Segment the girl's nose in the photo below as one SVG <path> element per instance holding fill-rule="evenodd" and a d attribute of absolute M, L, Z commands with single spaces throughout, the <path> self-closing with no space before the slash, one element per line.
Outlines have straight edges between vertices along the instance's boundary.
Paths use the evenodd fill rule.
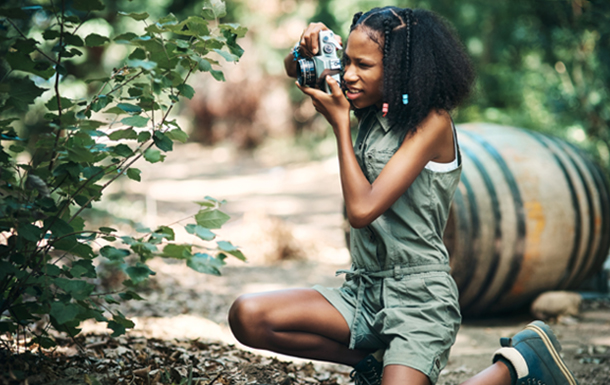
<path fill-rule="evenodd" d="M 345 66 L 343 77 L 346 82 L 348 83 L 352 83 L 356 81 L 357 79 L 357 77 L 352 65 L 349 65 Z"/>

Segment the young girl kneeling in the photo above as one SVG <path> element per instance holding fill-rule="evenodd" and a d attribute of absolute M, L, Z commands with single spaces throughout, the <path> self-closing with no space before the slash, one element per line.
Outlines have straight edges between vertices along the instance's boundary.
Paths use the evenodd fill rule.
<path fill-rule="evenodd" d="M 475 76 L 469 59 L 450 24 L 430 11 L 385 7 L 354 15 L 343 57 L 343 85 L 329 76 L 325 78 L 332 93 L 296 85 L 312 98 L 314 107 L 330 122 L 337 140 L 341 184 L 351 231 L 352 269 L 344 271 L 347 281 L 339 288 L 295 289 L 241 296 L 234 303 L 229 314 L 230 325 L 236 338 L 245 345 L 299 357 L 333 362 L 353 366 L 352 376 L 358 384 L 434 384 L 446 364 L 461 321 L 457 288 L 449 272 L 449 255 L 443 243 L 443 235 L 452 199 L 460 178 L 461 160 L 457 138 L 450 112 L 464 101 L 471 89 Z M 559 343 L 546 325 L 537 320 L 510 340 L 502 339 L 502 347 L 494 356 L 492 366 L 465 383 L 470 384 L 512 384 L 516 383 L 577 384 L 575 379 L 558 355 Z M 305 30 L 294 52 L 285 59 L 286 73 L 296 78 L 296 57 L 316 55 L 319 49 L 318 34 L 327 27 L 316 22 Z M 352 143 L 349 111 L 353 109 L 359 122 L 356 144 Z"/>

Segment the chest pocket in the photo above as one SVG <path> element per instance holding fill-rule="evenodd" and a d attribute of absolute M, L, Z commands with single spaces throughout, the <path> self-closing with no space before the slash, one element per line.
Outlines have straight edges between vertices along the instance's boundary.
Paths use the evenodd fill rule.
<path fill-rule="evenodd" d="M 371 183 L 378 177 L 382 170 L 396 151 L 397 149 L 392 150 L 371 150 L 367 151 L 364 155 L 364 161 L 366 170 L 367 178 Z"/>

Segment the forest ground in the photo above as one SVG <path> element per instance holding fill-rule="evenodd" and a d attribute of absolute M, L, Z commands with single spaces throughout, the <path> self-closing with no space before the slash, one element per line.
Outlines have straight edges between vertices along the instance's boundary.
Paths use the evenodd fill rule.
<path fill-rule="evenodd" d="M 228 330 L 226 315 L 231 302 L 240 294 L 296 287 L 310 287 L 315 284 L 334 286 L 341 284 L 342 277 L 335 277 L 334 271 L 348 267 L 350 262 L 344 239 L 341 197 L 336 160 L 327 156 L 332 150 L 332 143 L 319 153 L 319 160 L 308 160 L 311 154 L 278 141 L 244 158 L 229 148 L 205 149 L 193 144 L 181 146 L 161 165 L 139 164 L 144 178 L 140 184 L 126 180 L 114 187 L 115 198 L 101 206 L 106 210 L 151 226 L 172 223 L 196 212 L 197 206 L 192 203 L 206 195 L 228 200 L 224 210 L 234 218 L 219 232 L 219 236 L 241 246 L 249 262 L 230 261 L 220 277 L 199 274 L 178 262 L 152 261 L 151 268 L 158 273 L 142 291 L 146 301 L 123 304 L 121 310 L 137 324 L 125 337 L 111 338 L 104 324 L 85 323 L 82 337 L 76 340 L 60 339 L 60 346 L 45 361 L 36 356 L 20 362 L 0 351 L 0 384 L 77 384 L 126 384 L 187 383 L 190 377 L 193 384 L 343 384 L 349 382 L 350 367 L 296 359 L 252 350 L 239 345 Z M 563 346 L 563 357 L 581 384 L 610 384 L 610 298 L 598 296 L 585 302 L 579 317 L 565 317 L 551 325 Z M 492 353 L 499 347 L 499 338 L 512 336 L 533 319 L 528 313 L 502 317 L 464 321 L 452 350 L 449 362 L 439 380 L 438 385 L 458 384 L 489 365 Z M 109 273 L 100 284 L 109 285 L 121 278 Z"/>

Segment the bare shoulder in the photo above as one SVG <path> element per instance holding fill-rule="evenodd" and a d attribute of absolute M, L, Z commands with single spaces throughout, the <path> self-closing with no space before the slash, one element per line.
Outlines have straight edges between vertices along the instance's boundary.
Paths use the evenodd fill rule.
<path fill-rule="evenodd" d="M 416 146 L 420 148 L 425 148 L 429 160 L 444 162 L 451 162 L 454 158 L 453 133 L 451 116 L 447 111 L 441 110 L 432 110 L 420 124 L 415 132 L 405 138 L 404 146 Z"/>

